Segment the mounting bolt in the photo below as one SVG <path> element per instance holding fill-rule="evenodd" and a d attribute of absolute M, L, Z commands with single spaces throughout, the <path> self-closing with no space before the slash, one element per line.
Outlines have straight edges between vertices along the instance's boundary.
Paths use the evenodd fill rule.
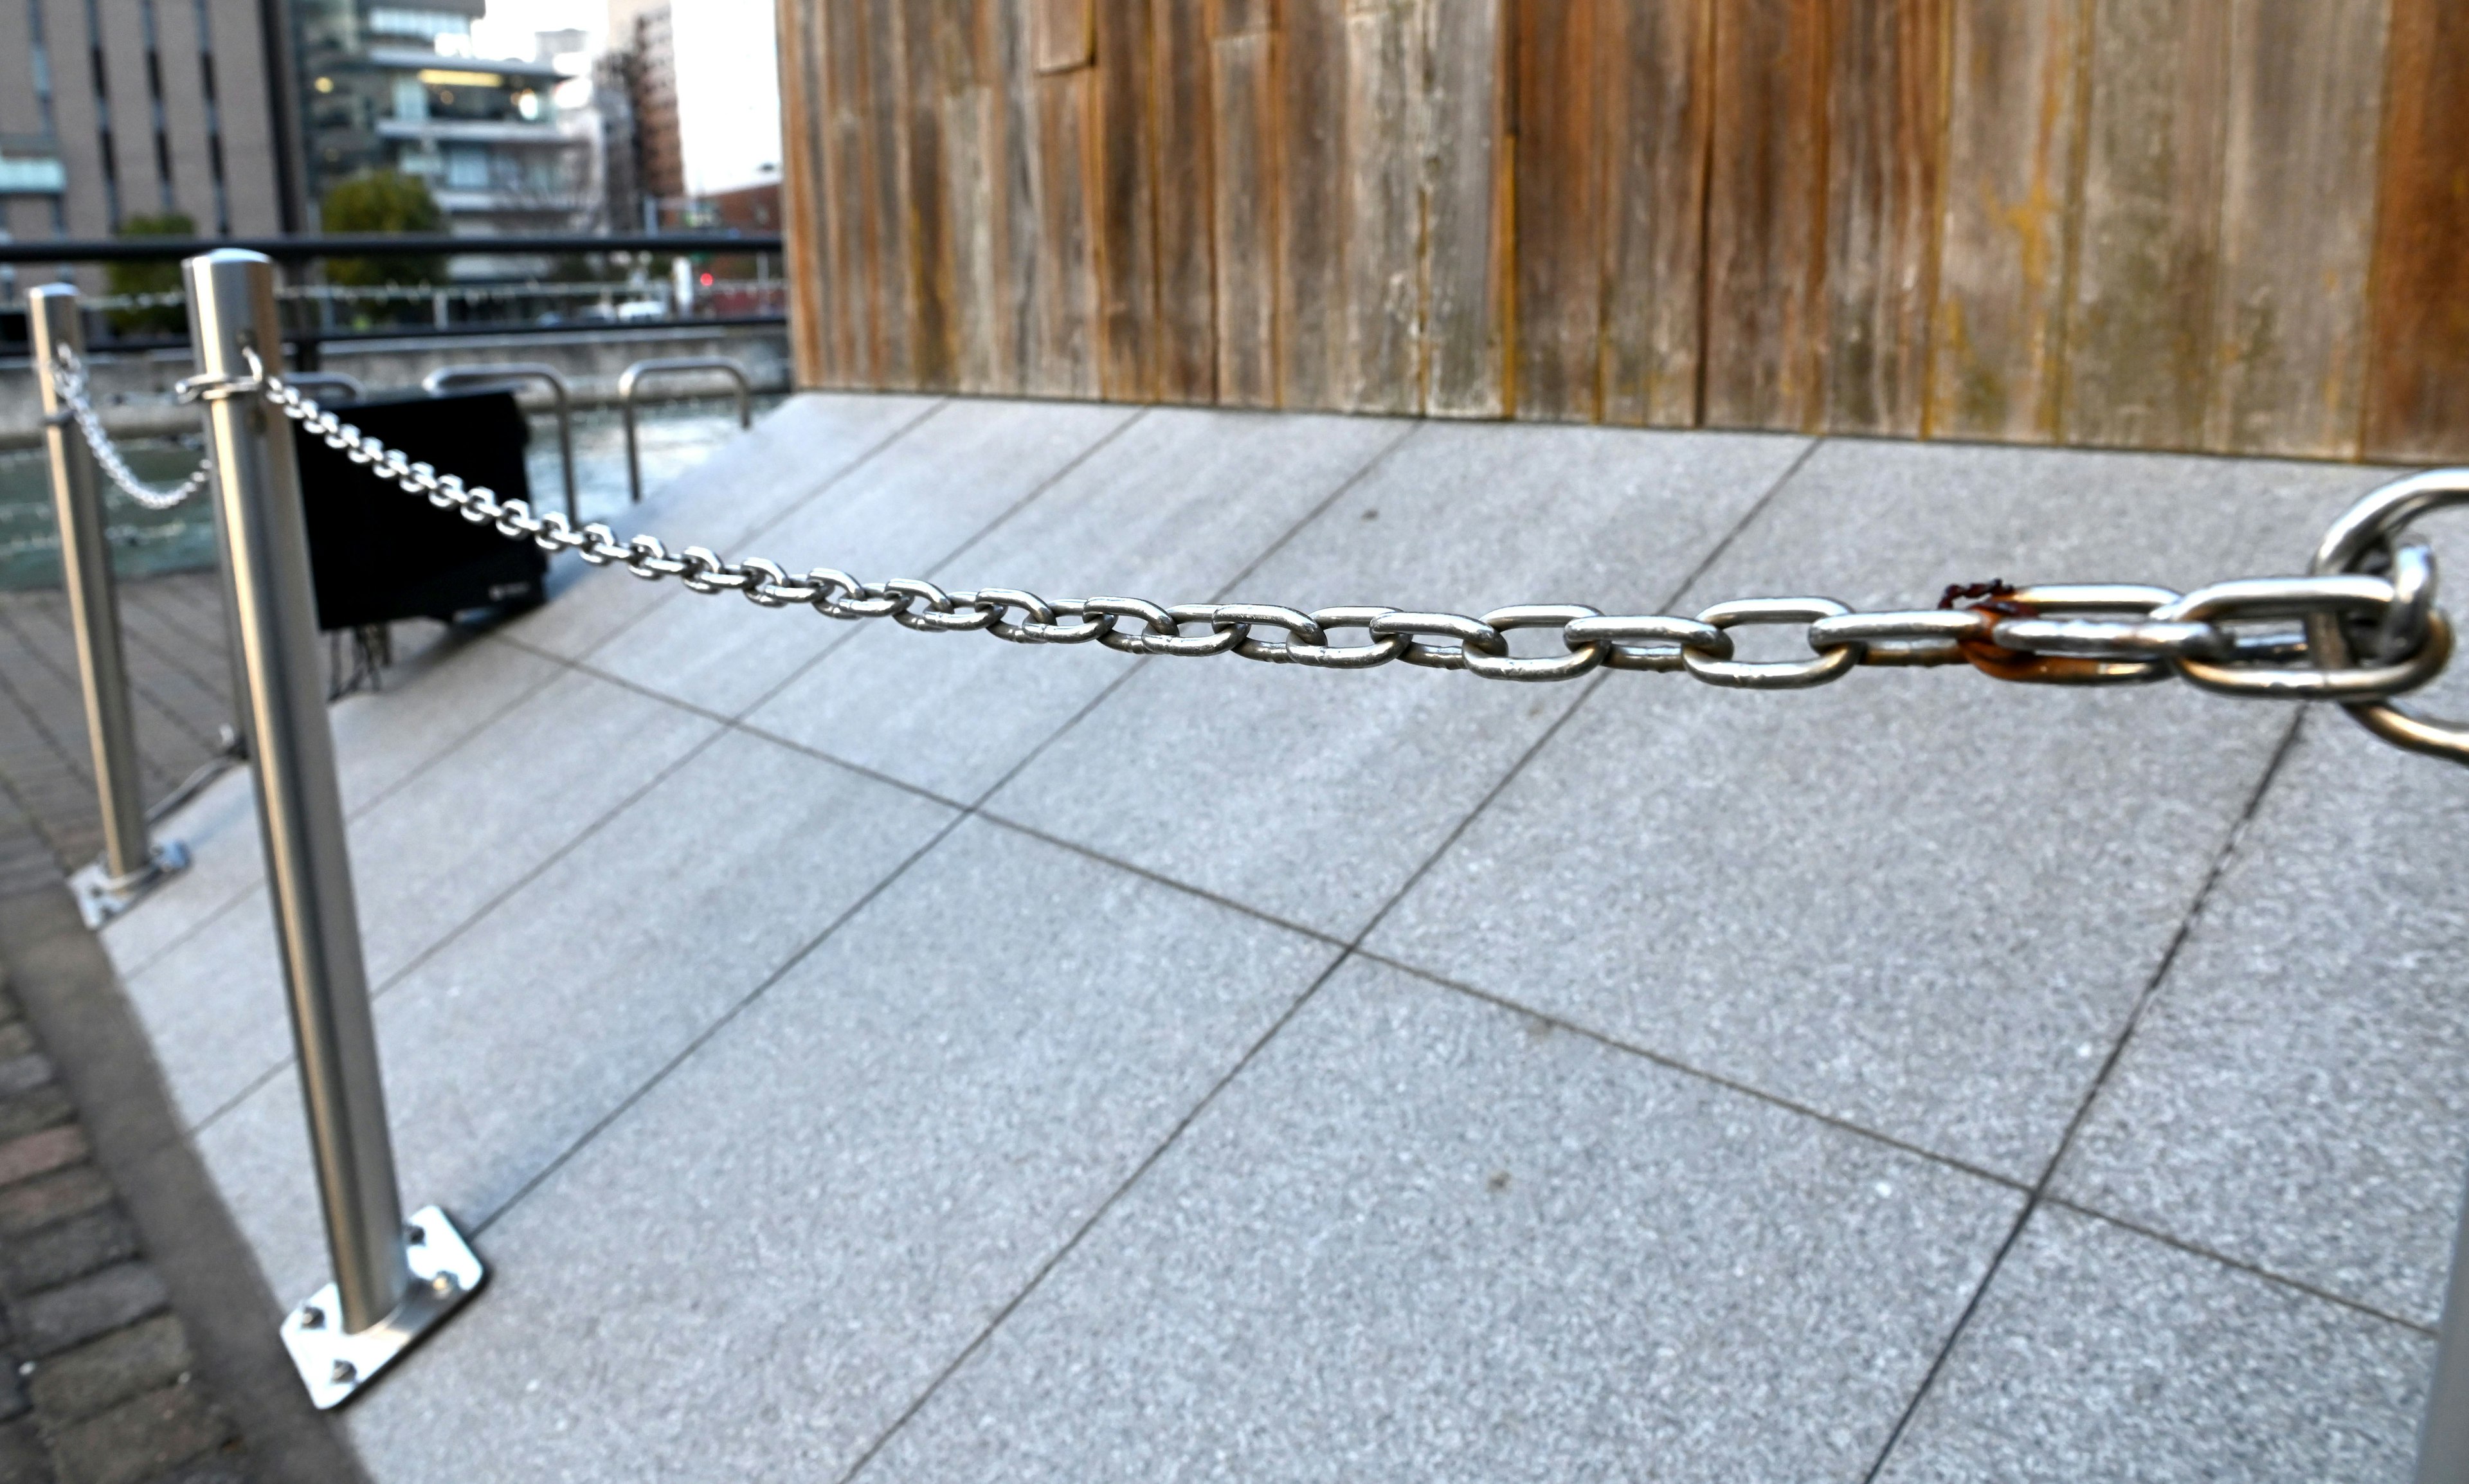
<path fill-rule="evenodd" d="M 313 1305 L 303 1307 L 300 1312 L 300 1327 L 307 1330 L 323 1329 L 326 1319 L 323 1310 Z"/>
<path fill-rule="evenodd" d="M 358 1373 L 353 1363 L 347 1360 L 337 1360 L 334 1363 L 330 1379 L 336 1384 L 350 1384 L 358 1379 Z"/>
<path fill-rule="evenodd" d="M 455 1275 L 448 1271 L 440 1271 L 431 1278 L 430 1285 L 433 1292 L 441 1297 L 450 1296 L 457 1290 L 459 1284 Z"/>

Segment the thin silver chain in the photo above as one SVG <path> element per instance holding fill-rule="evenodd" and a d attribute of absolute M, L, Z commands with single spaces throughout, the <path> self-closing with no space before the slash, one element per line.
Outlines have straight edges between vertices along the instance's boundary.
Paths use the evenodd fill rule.
<path fill-rule="evenodd" d="M 1011 588 L 949 591 L 922 579 L 864 580 L 825 567 L 796 575 L 764 557 L 727 560 L 701 545 L 674 553 L 650 534 L 621 540 L 604 523 L 580 526 L 415 461 L 335 417 L 248 355 L 251 377 L 184 383 L 184 394 L 213 398 L 255 394 L 378 476 L 506 536 L 706 594 L 732 592 L 762 608 L 804 607 L 843 621 L 883 617 L 922 633 L 982 632 L 1024 645 L 1096 643 L 1124 653 L 1188 658 L 1231 653 L 1256 661 L 1358 670 L 1395 661 L 1508 681 L 1570 681 L 1599 669 L 1683 671 L 1708 684 L 1759 689 L 1801 688 L 1834 682 L 1856 667 L 1968 664 L 2003 680 L 2073 684 L 2135 684 L 2176 676 L 2223 694 L 2373 703 L 2421 685 L 2442 670 L 2452 648 L 2452 626 L 2435 605 L 2435 563 L 2423 543 L 2384 543 L 2368 564 L 2382 570 L 2229 580 L 2188 592 L 2127 583 L 1950 588 L 1936 608 L 1861 613 L 1823 597 L 1746 598 L 1720 603 L 1692 615 L 1610 614 L 1575 603 L 1524 605 L 1470 615 L 1354 605 L 1307 611 L 1264 604 L 1160 605 L 1129 596 L 1050 599 Z M 1778 623 L 1804 626 L 1809 657 L 1758 662 L 1737 657 L 1731 629 Z M 2336 622 L 2357 662 L 2315 664 L 2304 619 Z M 1513 656 L 1508 636 L 1519 630 L 1547 631 L 1546 654 Z M 1331 643 L 1332 632 L 1362 632 L 1366 643 Z"/>
<path fill-rule="evenodd" d="M 181 483 L 167 490 L 157 490 L 138 478 L 108 435 L 89 399 L 86 369 L 76 353 L 64 345 L 56 349 L 54 382 L 61 402 L 82 434 L 101 469 L 126 495 L 147 508 L 158 510 L 173 508 L 196 495 L 212 477 L 212 458 L 205 458 Z"/>

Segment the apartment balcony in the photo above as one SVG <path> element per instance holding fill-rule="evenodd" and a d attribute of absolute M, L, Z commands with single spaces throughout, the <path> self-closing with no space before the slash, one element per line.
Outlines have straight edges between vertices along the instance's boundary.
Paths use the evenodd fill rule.
<path fill-rule="evenodd" d="M 381 139 L 423 143 L 507 144 L 548 147 L 561 146 L 580 147 L 588 142 L 579 136 L 564 133 L 554 121 L 481 120 L 431 118 L 427 119 L 385 119 L 377 123 L 377 133 Z"/>

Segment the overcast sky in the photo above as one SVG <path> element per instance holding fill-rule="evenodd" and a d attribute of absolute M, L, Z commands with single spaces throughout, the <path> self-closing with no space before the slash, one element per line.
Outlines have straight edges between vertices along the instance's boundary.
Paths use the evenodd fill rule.
<path fill-rule="evenodd" d="M 769 0 L 688 0 L 673 10 L 683 152 L 689 192 L 704 194 L 778 178 L 778 108 L 773 6 Z M 571 28 L 587 31 L 595 53 L 607 44 L 608 15 L 605 0 L 489 0 L 487 14 L 474 25 L 474 49 L 482 55 L 530 57 L 536 32 Z"/>

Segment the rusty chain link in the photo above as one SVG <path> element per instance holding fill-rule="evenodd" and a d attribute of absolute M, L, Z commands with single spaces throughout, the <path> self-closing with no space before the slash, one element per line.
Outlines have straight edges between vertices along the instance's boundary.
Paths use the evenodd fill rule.
<path fill-rule="evenodd" d="M 1233 653 L 1254 661 L 1359 670 L 1396 661 L 1517 683 L 1569 681 L 1602 668 L 1685 672 L 1710 685 L 1786 690 L 1830 684 L 1857 667 L 1970 665 L 2000 680 L 2098 686 L 2179 678 L 2219 694 L 2341 702 L 2399 744 L 2469 762 L 2469 730 L 2408 716 L 2388 703 L 2440 674 L 2452 654 L 2453 627 L 2437 606 L 2434 558 L 2422 543 L 2397 539 L 2411 518 L 2469 498 L 2469 471 L 2402 481 L 2406 498 L 2370 495 L 2333 530 L 2311 576 L 2232 579 L 2186 592 L 2139 584 L 1973 585 L 1950 589 L 1933 609 L 1858 613 L 1827 597 L 1737 598 L 1691 615 L 1605 614 L 1580 604 L 1518 605 L 1473 616 L 1350 605 L 1309 611 L 1250 603 L 1163 606 L 1129 596 L 1053 599 L 1008 588 L 950 591 L 923 579 L 863 580 L 832 568 L 796 573 L 761 557 L 730 561 L 701 545 L 675 552 L 650 534 L 629 538 L 470 486 L 367 436 L 264 369 L 252 352 L 250 379 L 183 384 L 190 396 L 257 395 L 379 476 L 507 537 L 706 594 L 732 592 L 762 608 L 804 607 L 842 620 L 887 618 L 922 633 L 982 632 L 1024 645 L 1096 643 L 1123 653 L 1186 658 Z M 1799 625 L 1810 654 L 1782 661 L 1740 659 L 1731 631 L 1752 625 Z M 1540 655 L 1512 655 L 1508 635 L 1527 629 L 1557 637 Z"/>

